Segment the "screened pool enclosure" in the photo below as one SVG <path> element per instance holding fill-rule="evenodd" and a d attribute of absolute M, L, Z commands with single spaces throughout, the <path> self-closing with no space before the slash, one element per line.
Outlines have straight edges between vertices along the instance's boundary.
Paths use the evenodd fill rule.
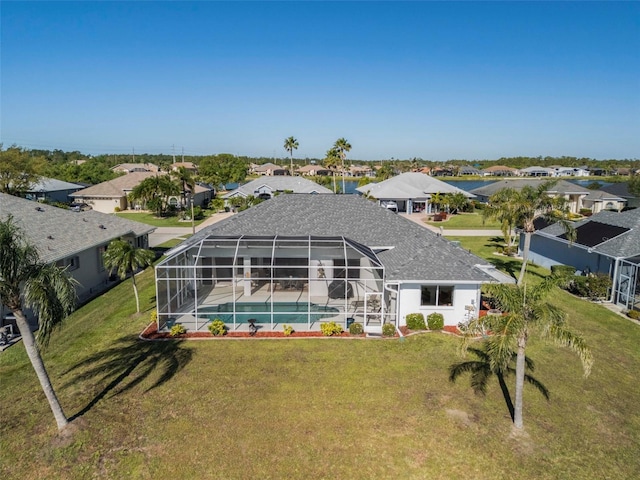
<path fill-rule="evenodd" d="M 345 328 L 352 322 L 360 322 L 366 327 L 379 327 L 385 321 L 396 321 L 385 312 L 395 310 L 395 291 L 391 290 L 384 294 L 384 267 L 374 252 L 368 247 L 343 237 L 225 236 L 210 236 L 188 241 L 173 250 L 168 257 L 156 266 L 156 287 L 158 311 L 158 330 L 165 330 L 175 323 L 180 323 L 190 331 L 206 330 L 208 323 L 215 319 L 223 320 L 230 330 L 248 329 L 249 320 L 266 330 L 282 329 L 283 324 L 291 325 L 298 330 L 319 330 L 321 322 L 335 321 Z"/>

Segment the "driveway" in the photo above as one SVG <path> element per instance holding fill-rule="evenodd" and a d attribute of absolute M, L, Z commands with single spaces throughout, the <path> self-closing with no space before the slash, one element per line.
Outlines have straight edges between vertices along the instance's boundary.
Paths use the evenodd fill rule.
<path fill-rule="evenodd" d="M 149 247 L 155 247 L 175 238 L 182 238 L 192 234 L 192 228 L 190 227 L 158 227 L 154 232 L 149 235 Z M 196 232 L 227 218 L 234 214 L 230 212 L 224 212 L 220 213 L 217 213 L 209 217 L 195 228 Z"/>

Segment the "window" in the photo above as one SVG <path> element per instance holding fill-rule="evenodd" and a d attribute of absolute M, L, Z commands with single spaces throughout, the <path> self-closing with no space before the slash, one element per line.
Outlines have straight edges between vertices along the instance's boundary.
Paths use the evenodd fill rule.
<path fill-rule="evenodd" d="M 453 306 L 453 298 L 454 286 L 423 285 L 421 288 L 421 306 Z"/>

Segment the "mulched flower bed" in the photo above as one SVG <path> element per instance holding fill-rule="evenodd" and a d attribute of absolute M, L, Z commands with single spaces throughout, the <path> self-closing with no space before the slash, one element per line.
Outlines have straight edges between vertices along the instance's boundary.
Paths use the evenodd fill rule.
<path fill-rule="evenodd" d="M 403 335 L 407 336 L 412 334 L 423 333 L 427 333 L 432 331 L 428 330 L 411 330 L 405 326 L 399 328 Z M 443 327 L 442 331 L 453 334 L 458 335 L 462 334 L 456 326 L 447 325 Z"/>
<path fill-rule="evenodd" d="M 209 338 L 213 339 L 234 338 L 296 338 L 307 337 L 330 338 L 325 336 L 319 331 L 309 331 L 295 332 L 286 337 L 283 332 L 278 332 L 266 331 L 262 332 L 258 331 L 254 336 L 247 332 L 228 331 L 224 336 L 215 336 L 208 332 L 190 332 L 172 337 L 168 332 L 158 332 L 156 323 L 152 323 L 141 333 L 141 337 L 148 340 L 169 339 Z M 351 335 L 348 331 L 331 337 L 365 337 L 365 335 Z"/>

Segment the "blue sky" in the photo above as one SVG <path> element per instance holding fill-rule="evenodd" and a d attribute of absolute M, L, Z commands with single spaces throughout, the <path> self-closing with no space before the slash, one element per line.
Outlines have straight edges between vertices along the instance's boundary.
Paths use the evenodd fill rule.
<path fill-rule="evenodd" d="M 430 160 L 465 159 L 496 159 L 503 156 L 581 156 L 595 158 L 640 158 L 640 2 L 64 2 L 1 2 L 0 140 L 6 146 L 16 144 L 31 148 L 78 150 L 87 153 L 181 153 L 199 155 L 226 152 L 240 155 L 285 157 L 284 139 L 293 134 L 301 144 L 294 156 L 322 158 L 338 137 L 345 137 L 353 146 L 348 158 L 370 160 L 417 157 Z"/>

